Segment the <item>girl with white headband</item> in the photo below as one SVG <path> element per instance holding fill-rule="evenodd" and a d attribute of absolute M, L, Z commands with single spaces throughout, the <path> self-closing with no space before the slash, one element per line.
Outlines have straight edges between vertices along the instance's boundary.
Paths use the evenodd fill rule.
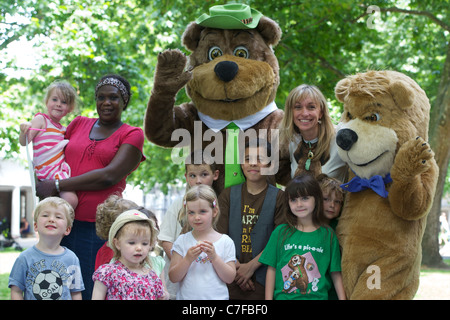
<path fill-rule="evenodd" d="M 108 246 L 113 249 L 115 261 L 111 263 L 100 266 L 95 272 L 92 277 L 95 282 L 92 298 L 95 300 L 99 299 L 116 300 L 148 300 L 165 299 L 169 297 L 165 292 L 162 281 L 151 267 L 151 262 L 149 255 L 157 240 L 157 236 L 158 232 L 153 221 L 141 212 L 135 209 L 131 209 L 120 214 L 109 229 Z"/>

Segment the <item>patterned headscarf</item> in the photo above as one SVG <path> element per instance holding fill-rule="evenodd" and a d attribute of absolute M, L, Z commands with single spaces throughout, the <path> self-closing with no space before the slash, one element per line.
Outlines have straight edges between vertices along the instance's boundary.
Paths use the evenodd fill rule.
<path fill-rule="evenodd" d="M 95 95 L 97 98 L 97 93 L 101 86 L 110 85 L 116 87 L 120 92 L 125 105 L 127 105 L 130 97 L 128 93 L 124 84 L 119 80 L 115 78 L 111 77 L 108 77 L 98 83 L 95 89 Z"/>

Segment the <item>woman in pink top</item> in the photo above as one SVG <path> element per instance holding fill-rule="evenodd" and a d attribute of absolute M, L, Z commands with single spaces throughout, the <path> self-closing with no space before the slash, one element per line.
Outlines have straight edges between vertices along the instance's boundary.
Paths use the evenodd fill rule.
<path fill-rule="evenodd" d="M 46 180 L 37 183 L 37 194 L 42 197 L 53 195 L 61 191 L 76 191 L 79 202 L 75 212 L 75 220 L 71 234 L 63 239 L 62 244 L 72 250 L 79 257 L 85 288 L 82 299 L 91 299 L 93 284 L 91 277 L 94 271 L 96 254 L 99 248 L 103 245 L 104 241 L 97 237 L 95 227 L 96 207 L 112 194 L 121 195 L 125 189 L 127 176 L 139 166 L 140 162 L 146 160 L 142 152 L 144 140 L 143 132 L 141 128 L 131 126 L 122 122 L 121 117 L 122 113 L 127 107 L 131 96 L 130 85 L 126 79 L 117 75 L 109 75 L 102 78 L 96 86 L 95 93 L 98 118 L 76 117 L 67 128 L 66 137 L 69 141 L 65 150 L 66 160 L 72 171 L 72 177 L 59 181 L 59 185 L 55 185 L 54 181 Z"/>

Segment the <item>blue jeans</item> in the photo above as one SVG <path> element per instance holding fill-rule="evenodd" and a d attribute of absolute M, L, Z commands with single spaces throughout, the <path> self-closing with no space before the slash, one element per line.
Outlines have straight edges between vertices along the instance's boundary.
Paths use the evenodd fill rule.
<path fill-rule="evenodd" d="M 80 266 L 85 289 L 82 293 L 83 300 L 91 300 L 93 287 L 94 284 L 92 280 L 92 276 L 95 270 L 95 263 L 97 252 L 106 241 L 100 239 L 96 234 L 95 226 L 95 222 L 89 222 L 74 220 L 73 226 L 70 234 L 62 239 L 61 244 L 74 252 L 80 261 Z"/>

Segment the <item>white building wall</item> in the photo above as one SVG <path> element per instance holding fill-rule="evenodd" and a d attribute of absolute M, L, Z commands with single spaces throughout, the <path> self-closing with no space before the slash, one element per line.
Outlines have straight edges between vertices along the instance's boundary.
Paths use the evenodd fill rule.
<path fill-rule="evenodd" d="M 33 212 L 36 198 L 32 194 L 30 174 L 27 168 L 23 165 L 13 160 L 0 159 L 0 191 L 12 191 L 12 203 L 10 217 L 7 212 L 6 214 L 11 224 L 10 230 L 12 237 L 20 237 L 21 201 L 21 196 L 20 198 L 21 191 L 26 194 L 25 216 L 29 222 L 31 229 L 29 230 L 33 231 Z"/>

